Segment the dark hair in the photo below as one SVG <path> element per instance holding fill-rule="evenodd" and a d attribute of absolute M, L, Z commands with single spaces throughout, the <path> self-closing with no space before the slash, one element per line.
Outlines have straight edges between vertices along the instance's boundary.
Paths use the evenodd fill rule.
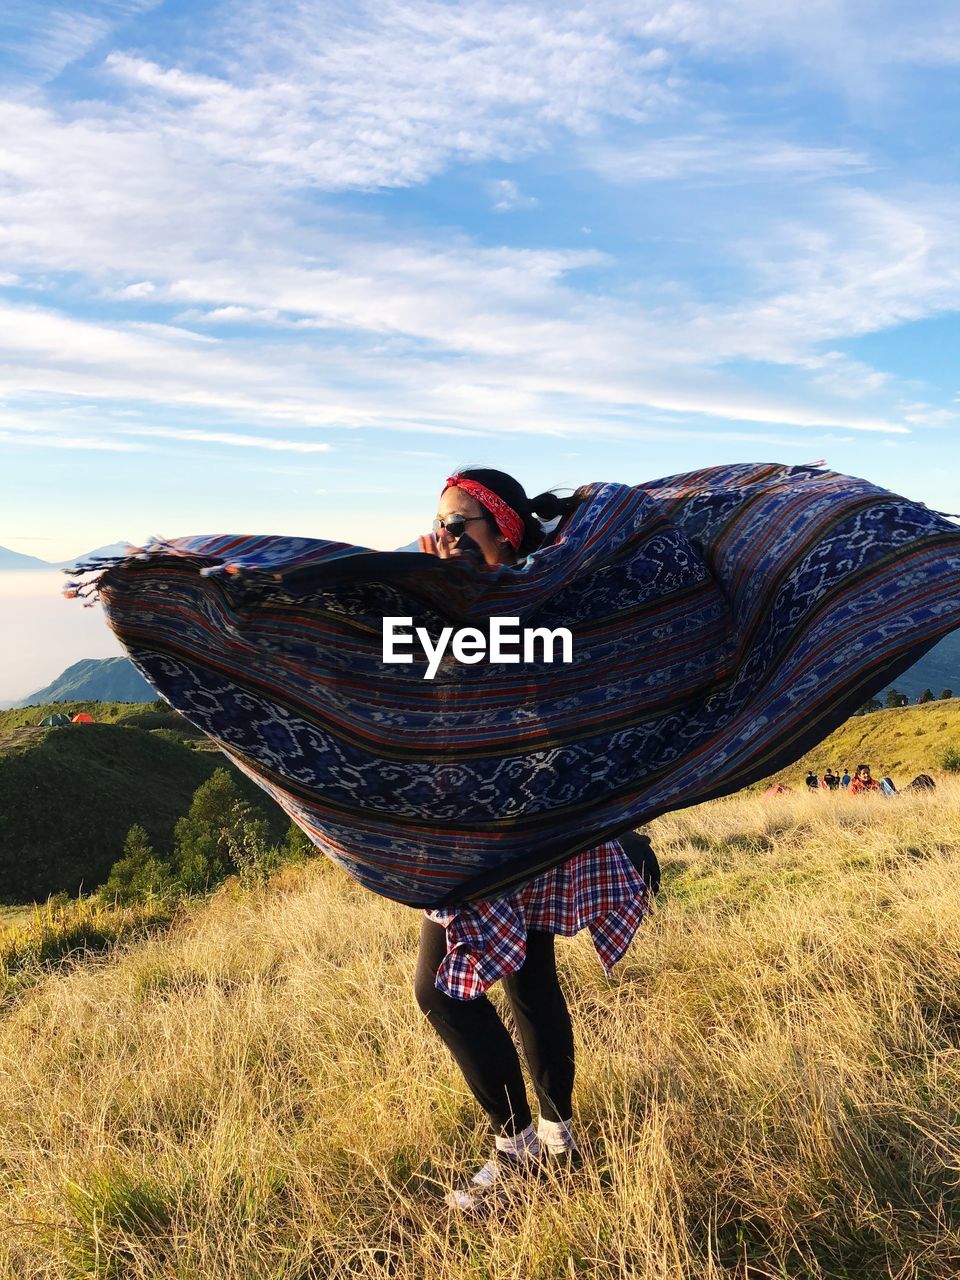
<path fill-rule="evenodd" d="M 522 485 L 513 477 L 503 471 L 487 468 L 470 467 L 459 469 L 459 474 L 468 479 L 477 481 L 492 491 L 520 515 L 524 523 L 524 533 L 516 554 L 522 557 L 536 550 L 554 537 L 566 520 L 584 499 L 586 486 L 581 486 L 569 497 L 561 497 L 553 491 L 545 491 L 533 498 L 528 498 Z M 541 521 L 550 521 L 561 516 L 560 526 L 549 534 L 544 531 Z M 483 518 L 496 531 L 498 527 L 492 514 L 481 503 Z"/>
<path fill-rule="evenodd" d="M 870 764 L 862 763 L 857 765 L 855 772 L 856 774 L 864 770 L 871 771 Z"/>

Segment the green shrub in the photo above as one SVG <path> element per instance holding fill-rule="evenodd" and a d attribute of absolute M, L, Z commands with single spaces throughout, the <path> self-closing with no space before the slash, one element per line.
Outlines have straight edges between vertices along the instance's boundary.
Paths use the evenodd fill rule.
<path fill-rule="evenodd" d="M 318 851 L 304 831 L 291 821 L 281 847 L 283 861 L 287 863 L 302 863 L 315 856 Z"/>
<path fill-rule="evenodd" d="M 230 862 L 238 872 L 242 881 L 264 882 L 284 861 L 282 852 L 271 844 L 269 838 L 269 823 L 246 802 L 238 800 L 231 809 L 230 821 L 223 833 L 221 844 Z"/>
<path fill-rule="evenodd" d="M 168 866 L 155 856 L 146 831 L 138 824 L 134 824 L 128 832 L 124 847 L 124 854 L 114 865 L 106 882 L 99 891 L 104 900 L 124 904 L 143 901 L 172 894 L 176 886 L 175 880 Z"/>
<path fill-rule="evenodd" d="M 960 773 L 960 750 L 956 747 L 948 747 L 942 754 L 940 760 L 940 766 L 944 771 L 952 773 Z"/>

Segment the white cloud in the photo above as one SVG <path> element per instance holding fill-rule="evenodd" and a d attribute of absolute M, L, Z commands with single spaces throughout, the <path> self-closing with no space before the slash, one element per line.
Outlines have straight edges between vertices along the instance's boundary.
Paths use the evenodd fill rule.
<path fill-rule="evenodd" d="M 820 342 L 869 333 L 960 307 L 960 247 L 953 232 L 960 212 L 960 194 L 955 190 L 902 190 L 894 197 L 848 188 L 822 201 L 818 218 L 804 221 L 784 219 L 767 227 L 763 237 L 744 235 L 740 253 L 755 275 L 762 300 L 727 312 L 727 323 L 746 326 L 740 340 L 756 341 L 756 325 L 762 325 L 773 348 L 782 344 L 784 359 L 796 358 L 797 351 Z"/>
<path fill-rule="evenodd" d="M 960 427 L 960 407 L 956 410 L 946 409 L 923 403 L 912 403 L 904 406 L 903 415 L 905 421 L 921 427 L 945 428 L 950 427 Z"/>
<path fill-rule="evenodd" d="M 333 446 L 326 442 L 302 441 L 227 432 L 169 428 L 128 427 L 124 430 L 129 434 L 167 440 L 219 444 L 231 447 L 264 449 L 273 451 L 307 453 L 329 452 Z"/>
<path fill-rule="evenodd" d="M 176 69 L 165 70 L 148 60 L 127 55 L 120 52 L 111 52 L 105 60 L 105 65 L 118 78 L 134 85 L 159 90 L 162 94 L 178 99 L 199 99 L 204 100 L 220 97 L 234 104 L 238 95 L 230 84 L 211 76 L 188 74 Z"/>
<path fill-rule="evenodd" d="M 194 310 L 181 313 L 179 319 L 186 322 L 209 324 L 250 322 L 282 326 L 296 323 L 291 321 L 285 321 L 277 310 L 272 308 L 258 310 L 247 306 L 225 305 L 207 310 Z"/>
<path fill-rule="evenodd" d="M 22 0 L 5 0 L 3 15 L 4 25 L 4 73 L 7 80 L 16 84 L 51 80 L 66 67 L 86 54 L 109 35 L 116 26 L 135 15 L 155 7 L 160 0 Z"/>
<path fill-rule="evenodd" d="M 135 299 L 148 297 L 156 291 L 156 287 L 151 281 L 139 281 L 116 290 L 115 296 L 119 298 L 124 298 Z"/>
<path fill-rule="evenodd" d="M 699 112 L 676 137 L 663 130 L 700 92 L 684 59 L 691 48 L 741 58 L 758 48 L 803 44 L 802 25 L 857 22 L 851 6 L 820 0 L 803 20 L 771 3 L 711 4 L 600 0 L 595 7 L 391 2 L 355 6 L 234 4 L 201 70 L 185 56 L 163 63 L 116 49 L 104 66 L 122 101 L 43 107 L 40 100 L 0 103 L 0 243 L 6 265 L 45 291 L 52 305 L 0 307 L 0 390 L 13 397 L 190 408 L 244 425 L 458 432 L 497 430 L 559 435 L 584 429 L 630 435 L 654 412 L 747 422 L 901 432 L 896 393 L 883 373 L 830 353 L 850 337 L 960 306 L 959 193 L 857 191 L 851 183 L 867 161 L 856 148 L 791 142 Z M 316 190 L 404 186 L 432 179 L 453 163 L 512 160 L 573 145 L 618 180 L 736 172 L 828 184 L 789 218 L 758 210 L 746 226 L 710 226 L 712 256 L 731 281 L 721 293 L 702 297 L 680 279 L 661 292 L 640 268 L 599 250 L 481 247 L 456 230 L 399 238 L 370 214 L 321 203 Z M 80 321 L 57 310 L 59 272 L 104 300 L 105 314 Z M 783 383 L 760 394 L 733 362 L 777 366 Z M 490 194 L 508 207 L 530 199 L 513 180 L 499 179 Z M 649 120 L 653 140 L 623 145 L 623 129 L 642 139 Z M 619 121 L 616 147 L 603 132 L 610 118 Z M 607 273 L 601 287 L 577 275 L 583 271 Z M 139 323 L 146 300 L 155 323 Z"/>
<path fill-rule="evenodd" d="M 604 263 L 604 255 L 547 251 L 452 249 L 329 239 L 329 249 L 342 257 L 336 267 L 316 269 L 297 261 L 297 234 L 291 227 L 285 257 L 274 248 L 267 273 L 239 260 L 188 263 L 191 274 L 157 285 L 155 300 L 208 304 L 215 318 L 256 317 L 255 323 L 312 324 L 341 337 L 319 348 L 297 342 L 198 343 L 195 331 L 181 325 L 103 324 L 74 320 L 48 308 L 0 307 L 0 349 L 6 354 L 0 385 L 9 395 L 52 394 L 197 407 L 269 421 L 319 426 L 410 426 L 442 433 L 485 423 L 562 435 L 608 406 L 639 406 L 738 419 L 896 431 L 901 424 L 836 406 L 756 393 L 710 369 L 732 359 L 775 360 L 826 378 L 838 370 L 814 351 L 817 342 L 870 328 L 878 298 L 869 281 L 878 275 L 888 296 L 880 315 L 918 313 L 928 304 L 931 281 L 939 294 L 950 273 L 922 266 L 891 273 L 887 236 L 856 250 L 849 271 L 842 265 L 851 252 L 829 240 L 812 244 L 816 255 L 829 251 L 832 279 L 823 278 L 802 236 L 780 257 L 779 290 L 738 306 L 684 302 L 666 315 L 628 297 L 583 295 L 568 280 L 580 266 Z M 848 234 L 862 242 L 862 223 L 853 218 Z M 751 264 L 762 279 L 767 269 L 764 259 Z M 457 358 L 457 377 L 452 379 L 446 361 Z M 556 396 L 567 398 L 558 413 Z"/>
<path fill-rule="evenodd" d="M 741 62 L 754 57 L 775 54 L 793 68 L 800 68 L 808 81 L 829 82 L 841 92 L 872 93 L 887 69 L 908 62 L 951 62 L 960 46 L 960 25 L 953 0 L 927 0 L 923 6 L 907 7 L 894 0 L 807 0 L 802 4 L 785 4 L 780 0 L 596 0 L 590 8 L 598 20 L 619 31 L 678 50 L 685 48 L 702 57 L 717 57 Z"/>
<path fill-rule="evenodd" d="M 144 447 L 140 445 L 110 437 L 77 436 L 61 431 L 51 434 L 34 431 L 21 431 L 0 429 L 0 443 L 70 451 L 140 452 Z"/>
<path fill-rule="evenodd" d="M 660 50 L 639 51 L 626 59 L 615 34 L 581 10 L 562 7 L 552 12 L 535 5 L 391 3 L 358 5 L 352 15 L 317 4 L 265 12 L 259 4 L 238 5 L 224 35 L 234 31 L 235 57 L 224 57 L 224 77 L 201 74 L 115 51 L 104 64 L 113 76 L 139 94 L 141 118 L 149 118 L 155 131 L 175 137 L 187 131 L 209 157 L 268 169 L 278 180 L 330 189 L 406 186 L 425 181 L 454 161 L 509 160 L 546 147 L 553 130 L 589 131 L 607 114 L 635 120 L 672 95 L 663 75 L 665 57 Z"/>
<path fill-rule="evenodd" d="M 765 178 L 773 181 L 805 177 L 820 179 L 858 172 L 869 167 L 869 162 L 863 154 L 844 148 L 802 146 L 774 137 L 732 136 L 726 127 L 719 127 L 711 133 L 651 138 L 635 146 L 602 145 L 583 149 L 583 162 L 612 183 L 627 185 L 683 179 L 710 179 L 730 186 Z"/>
<path fill-rule="evenodd" d="M 536 207 L 539 203 L 536 198 L 524 195 L 513 180 L 505 179 L 491 181 L 487 187 L 494 211 L 505 212 Z"/>

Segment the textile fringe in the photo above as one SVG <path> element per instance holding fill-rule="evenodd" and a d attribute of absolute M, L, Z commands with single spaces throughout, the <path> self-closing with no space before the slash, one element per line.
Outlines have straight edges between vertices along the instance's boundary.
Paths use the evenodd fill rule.
<path fill-rule="evenodd" d="M 81 600 L 85 608 L 94 606 L 100 599 L 101 584 L 111 571 L 128 566 L 134 562 L 147 562 L 172 556 L 185 560 L 207 561 L 197 570 L 200 577 L 225 575 L 249 589 L 260 587 L 261 591 L 283 581 L 285 573 L 244 564 L 187 549 L 161 537 L 155 536 L 143 547 L 128 546 L 126 555 L 90 558 L 62 571 L 72 577 L 61 594 L 66 598 Z"/>
<path fill-rule="evenodd" d="M 65 598 L 82 600 L 85 608 L 92 607 L 99 602 L 101 582 L 110 571 L 118 567 L 125 566 L 134 561 L 147 561 L 154 557 L 182 554 L 166 539 L 154 535 L 145 546 L 139 547 L 128 544 L 126 554 L 89 558 L 61 571 L 71 578 L 62 592 Z"/>

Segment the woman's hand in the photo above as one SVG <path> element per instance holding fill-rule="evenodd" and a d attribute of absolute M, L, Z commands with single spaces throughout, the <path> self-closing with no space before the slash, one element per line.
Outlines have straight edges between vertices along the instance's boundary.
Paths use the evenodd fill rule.
<path fill-rule="evenodd" d="M 461 556 L 465 553 L 456 546 L 445 528 L 441 528 L 438 534 L 431 533 L 419 536 L 419 545 L 421 552 L 434 555 L 440 558 L 452 558 Z"/>

